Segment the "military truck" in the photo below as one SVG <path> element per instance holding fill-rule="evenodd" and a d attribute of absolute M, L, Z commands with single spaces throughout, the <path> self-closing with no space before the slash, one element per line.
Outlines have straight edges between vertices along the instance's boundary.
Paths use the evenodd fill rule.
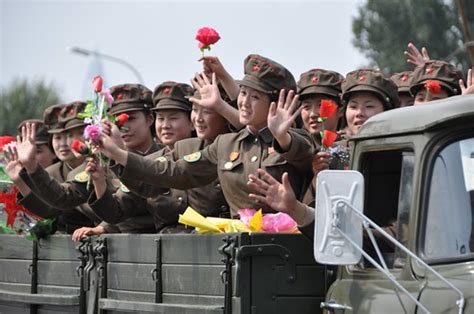
<path fill-rule="evenodd" d="M 473 234 L 474 146 L 474 97 L 463 96 L 435 102 L 425 106 L 392 110 L 369 119 L 351 143 L 351 171 L 331 173 L 323 172 L 318 176 L 314 241 L 304 235 L 253 233 L 192 235 L 154 235 L 113 234 L 83 239 L 82 243 L 73 243 L 68 235 L 56 235 L 34 243 L 16 235 L 0 235 L 0 313 L 297 313 L 344 312 L 365 313 L 474 312 L 474 238 Z M 395 221 L 397 228 L 395 239 L 398 246 L 390 252 L 375 249 L 375 253 L 365 253 L 365 238 L 373 238 L 377 244 L 386 226 Z"/>

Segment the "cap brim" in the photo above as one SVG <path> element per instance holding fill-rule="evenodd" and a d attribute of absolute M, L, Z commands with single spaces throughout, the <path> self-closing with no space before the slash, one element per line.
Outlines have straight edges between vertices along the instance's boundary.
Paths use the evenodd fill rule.
<path fill-rule="evenodd" d="M 424 80 L 415 85 L 412 85 L 409 89 L 409 91 L 414 98 L 416 94 L 420 89 L 424 88 L 425 82 L 431 79 L 427 79 L 425 80 Z M 443 88 L 447 91 L 453 95 L 458 95 L 459 93 L 452 88 L 453 87 L 443 81 L 434 79 L 434 80 L 438 81 Z"/>
<path fill-rule="evenodd" d="M 310 86 L 306 88 L 305 88 L 300 92 L 297 94 L 301 96 L 312 94 L 320 94 L 329 95 L 329 96 L 338 98 L 339 97 L 341 92 L 325 86 Z"/>
<path fill-rule="evenodd" d="M 166 99 L 158 102 L 157 106 L 151 109 L 152 111 L 167 110 L 179 110 L 187 112 L 189 112 L 193 109 L 191 107 L 184 104 L 178 101 L 175 101 L 170 99 Z"/>
<path fill-rule="evenodd" d="M 66 131 L 80 127 L 84 127 L 87 125 L 85 124 L 84 124 L 83 120 L 81 120 L 73 119 L 75 120 L 69 123 L 66 123 L 65 127 L 64 127 L 63 131 Z"/>
<path fill-rule="evenodd" d="M 109 114 L 114 115 L 114 116 L 123 113 L 137 111 L 143 111 L 146 109 L 140 108 L 122 108 L 124 109 L 117 110 L 112 112 L 112 110 L 109 111 Z"/>
<path fill-rule="evenodd" d="M 384 100 L 386 101 L 386 98 L 389 97 L 378 89 L 369 85 L 357 85 L 350 90 L 345 93 L 345 98 L 347 99 L 352 93 L 356 92 L 360 92 L 364 91 L 373 92 L 377 94 L 379 96 Z"/>
<path fill-rule="evenodd" d="M 249 87 L 258 91 L 261 92 L 268 94 L 272 94 L 273 93 L 267 90 L 266 90 L 260 86 L 256 83 L 252 81 L 246 80 L 235 80 L 236 83 L 240 86 L 244 86 Z"/>

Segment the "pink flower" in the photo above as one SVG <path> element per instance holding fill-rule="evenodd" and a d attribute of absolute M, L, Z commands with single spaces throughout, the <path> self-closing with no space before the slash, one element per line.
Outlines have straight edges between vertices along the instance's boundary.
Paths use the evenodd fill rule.
<path fill-rule="evenodd" d="M 84 138 L 93 142 L 98 142 L 100 138 L 101 134 L 101 127 L 98 125 L 89 125 L 85 128 L 84 133 Z"/>
<path fill-rule="evenodd" d="M 256 210 L 255 209 L 245 208 L 239 210 L 238 213 L 240 217 L 240 221 L 241 221 L 248 226 L 250 220 L 256 212 Z"/>
<path fill-rule="evenodd" d="M 216 30 L 212 28 L 208 27 L 204 27 L 199 29 L 196 35 L 195 39 L 199 41 L 200 42 L 198 46 L 201 50 L 202 51 L 206 49 L 210 50 L 210 45 L 214 44 L 218 41 L 219 41 L 220 37 Z"/>
<path fill-rule="evenodd" d="M 98 76 L 95 76 L 92 83 L 93 83 L 94 89 L 96 93 L 97 93 L 101 92 L 103 85 L 103 80 L 101 76 L 100 75 L 96 75 Z"/>
<path fill-rule="evenodd" d="M 274 214 L 265 214 L 262 219 L 262 230 L 266 232 L 293 232 L 297 225 L 295 221 L 286 213 L 276 213 Z"/>
<path fill-rule="evenodd" d="M 101 94 L 105 97 L 105 100 L 110 107 L 113 104 L 114 100 L 114 99 L 111 94 L 110 91 L 111 90 L 107 88 L 107 89 L 102 90 Z"/>

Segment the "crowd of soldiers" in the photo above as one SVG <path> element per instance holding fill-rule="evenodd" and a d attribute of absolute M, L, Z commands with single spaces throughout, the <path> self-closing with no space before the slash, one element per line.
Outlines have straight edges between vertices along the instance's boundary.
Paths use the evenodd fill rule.
<path fill-rule="evenodd" d="M 192 85 L 168 81 L 158 85 L 153 91 L 140 84 L 122 84 L 109 88 L 114 100 L 109 109 L 110 115 L 128 114 L 128 119 L 122 127 L 104 121 L 98 148 L 111 162 L 106 166 L 96 158 L 75 154 L 70 146 L 74 139 L 84 140 L 85 121 L 77 116 L 88 105 L 83 101 L 53 105 L 44 110 L 44 120 L 26 120 L 18 126 L 19 137 L 16 145 L 9 145 L 5 150 L 7 173 L 19 190 L 17 202 L 33 213 L 44 218 L 55 218 L 58 232 L 70 233 L 75 241 L 85 236 L 109 233 L 175 233 L 193 231 L 178 223 L 178 217 L 188 206 L 205 216 L 238 218 L 238 210 L 245 208 L 262 208 L 265 213 L 278 211 L 287 213 L 295 220 L 302 231 L 312 234 L 314 218 L 315 176 L 324 169 L 347 169 L 349 162 L 336 158 L 322 143 L 322 129 L 337 132 L 335 147 L 348 148 L 352 136 L 356 135 L 367 120 L 378 113 L 407 106 L 422 105 L 435 100 L 473 92 L 471 69 L 464 82 L 462 73 L 453 65 L 445 61 L 430 60 L 425 50 L 421 54 L 411 43 L 407 50 L 408 61 L 416 65 L 413 71 L 393 74 L 390 78 L 376 69 L 359 69 L 343 75 L 331 70 L 312 69 L 302 74 L 297 82 L 284 66 L 268 58 L 253 53 L 244 60 L 244 78 L 236 81 L 225 69 L 217 57 L 202 57 L 203 71 L 192 79 Z M 337 105 L 337 112 L 323 121 L 319 115 L 321 103 L 327 99 Z"/>

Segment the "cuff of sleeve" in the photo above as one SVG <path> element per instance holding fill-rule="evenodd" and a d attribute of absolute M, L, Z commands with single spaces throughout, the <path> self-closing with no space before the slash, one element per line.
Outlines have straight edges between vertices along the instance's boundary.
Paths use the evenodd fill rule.
<path fill-rule="evenodd" d="M 120 179 L 125 178 L 135 178 L 134 174 L 138 173 L 139 169 L 138 165 L 141 164 L 140 160 L 141 156 L 132 152 L 128 152 L 127 157 L 127 163 L 125 167 L 121 166 L 119 168 L 117 175 Z"/>
<path fill-rule="evenodd" d="M 304 227 L 309 225 L 314 222 L 315 218 L 315 209 L 306 205 L 304 206 L 304 210 L 301 214 L 301 218 L 299 218 L 295 221 L 298 223 L 298 227 Z"/>

